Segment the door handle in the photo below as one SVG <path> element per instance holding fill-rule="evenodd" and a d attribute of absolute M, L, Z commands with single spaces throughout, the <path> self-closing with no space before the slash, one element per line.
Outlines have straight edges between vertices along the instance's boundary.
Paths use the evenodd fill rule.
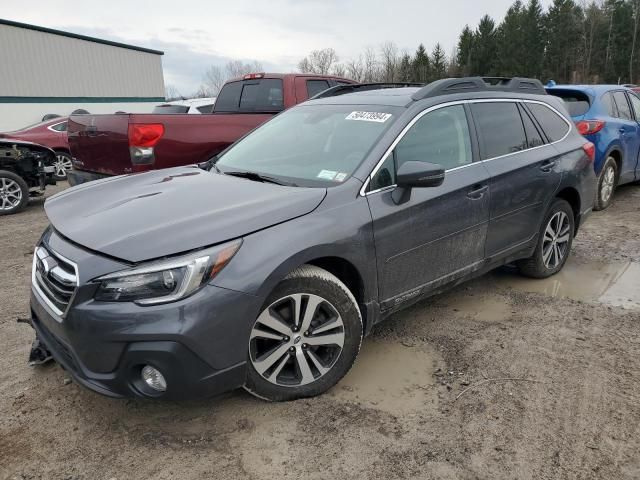
<path fill-rule="evenodd" d="M 550 172 L 552 170 L 556 163 L 555 161 L 546 161 L 542 163 L 540 167 L 540 170 L 546 173 Z"/>
<path fill-rule="evenodd" d="M 479 199 L 483 197 L 485 192 L 489 189 L 488 185 L 483 185 L 477 184 L 479 185 L 474 185 L 471 190 L 467 193 L 467 197 L 471 199 L 475 200 Z"/>

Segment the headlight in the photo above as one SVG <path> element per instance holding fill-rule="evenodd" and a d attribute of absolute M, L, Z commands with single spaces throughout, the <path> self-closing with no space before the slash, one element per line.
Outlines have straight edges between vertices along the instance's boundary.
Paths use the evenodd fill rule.
<path fill-rule="evenodd" d="M 150 305 L 175 301 L 192 294 L 217 275 L 228 263 L 243 243 L 239 240 L 181 257 L 147 264 L 128 270 L 116 272 L 95 279 L 100 285 L 94 297 L 96 301 L 117 302 L 135 302 L 141 305 Z"/>

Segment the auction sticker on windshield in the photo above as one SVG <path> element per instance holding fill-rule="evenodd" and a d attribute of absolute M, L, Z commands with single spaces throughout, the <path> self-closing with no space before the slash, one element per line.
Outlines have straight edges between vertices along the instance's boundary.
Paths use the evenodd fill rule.
<path fill-rule="evenodd" d="M 334 180 L 334 178 L 338 172 L 334 171 L 325 170 L 321 170 L 317 177 L 318 178 L 326 180 Z"/>
<path fill-rule="evenodd" d="M 349 114 L 345 119 L 348 120 L 355 120 L 382 123 L 386 122 L 393 114 L 378 112 L 354 111 Z"/>

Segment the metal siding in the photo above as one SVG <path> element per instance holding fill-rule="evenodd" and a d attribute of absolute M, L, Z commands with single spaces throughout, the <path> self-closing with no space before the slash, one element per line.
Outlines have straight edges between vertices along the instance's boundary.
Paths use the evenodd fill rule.
<path fill-rule="evenodd" d="M 164 82 L 160 55 L 143 52 L 47 33 L 0 24 L 0 96 L 93 97 L 164 97 Z"/>

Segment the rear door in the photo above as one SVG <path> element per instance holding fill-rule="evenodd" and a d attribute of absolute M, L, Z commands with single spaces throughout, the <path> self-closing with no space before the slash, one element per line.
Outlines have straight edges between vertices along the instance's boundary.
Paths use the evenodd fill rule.
<path fill-rule="evenodd" d="M 628 96 L 631 103 L 635 120 L 637 125 L 640 126 L 640 97 L 633 93 L 628 93 Z M 636 136 L 636 159 L 634 171 L 635 172 L 634 176 L 635 180 L 640 180 L 640 132 Z"/>
<path fill-rule="evenodd" d="M 638 150 L 640 147 L 640 127 L 635 118 L 630 101 L 625 91 L 614 91 L 613 97 L 617 107 L 619 118 L 621 124 L 619 128 L 620 139 L 623 150 L 623 155 L 619 177 L 618 183 L 626 183 L 634 180 L 638 156 Z"/>
<path fill-rule="evenodd" d="M 373 175 L 368 187 L 367 198 L 372 213 L 380 290 L 379 295 L 384 309 L 391 308 L 439 285 L 459 278 L 481 263 L 484 258 L 484 246 L 489 215 L 489 175 L 483 164 L 474 161 L 474 144 L 464 105 L 453 105 L 428 111 L 409 128 Z M 439 187 L 411 189 L 410 197 L 404 202 L 396 205 L 392 198 L 397 168 L 406 161 L 422 161 L 440 164 L 446 169 L 444 183 Z"/>
<path fill-rule="evenodd" d="M 528 111 L 515 101 L 488 101 L 473 103 L 471 107 L 479 137 L 481 157 L 491 177 L 491 187 L 490 218 L 486 246 L 486 257 L 504 256 L 525 247 L 535 236 L 538 232 L 546 206 L 560 182 L 561 174 L 555 165 L 557 151 L 549 145 Z"/>

